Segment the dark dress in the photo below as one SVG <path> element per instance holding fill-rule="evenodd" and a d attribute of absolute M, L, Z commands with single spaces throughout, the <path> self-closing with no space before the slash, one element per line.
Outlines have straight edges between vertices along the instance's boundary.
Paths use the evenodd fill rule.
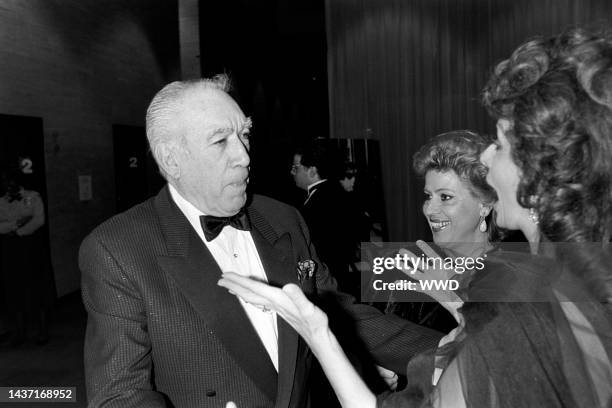
<path fill-rule="evenodd" d="M 437 350 L 435 361 L 432 353 L 420 356 L 408 365 L 408 387 L 401 392 L 379 396 L 378 403 L 379 407 L 436 407 L 448 402 L 440 388 L 434 388 L 431 381 L 434 365 L 444 367 L 454 366 L 446 380 L 459 382 L 463 400 L 449 406 L 487 407 L 609 407 L 612 401 L 612 314 L 593 289 L 609 283 L 612 265 L 609 251 L 599 251 L 599 263 L 587 265 L 575 261 L 581 258 L 574 247 L 564 250 L 564 259 L 553 261 L 549 258 L 531 256 L 526 254 L 497 251 L 489 256 L 485 269 L 474 274 L 463 297 L 467 300 L 460 310 L 465 320 L 464 328 L 453 342 Z"/>

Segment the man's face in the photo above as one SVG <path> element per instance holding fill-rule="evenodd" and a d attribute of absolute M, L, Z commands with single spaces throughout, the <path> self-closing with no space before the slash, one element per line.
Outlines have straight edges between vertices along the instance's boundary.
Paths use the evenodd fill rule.
<path fill-rule="evenodd" d="M 354 190 L 354 186 L 356 177 L 354 176 L 352 177 L 346 177 L 340 180 L 340 183 L 343 188 L 346 192 L 351 192 Z"/>
<path fill-rule="evenodd" d="M 199 91 L 194 95 L 187 98 L 184 104 L 185 108 L 177 117 L 177 131 L 184 136 L 185 145 L 175 149 L 179 175 L 175 181 L 177 190 L 190 202 L 205 214 L 219 216 L 230 216 L 237 213 L 245 204 L 249 172 L 249 130 L 251 123 L 231 97 L 221 90 L 208 89 Z"/>
<path fill-rule="evenodd" d="M 309 174 L 309 169 L 301 164 L 301 154 L 295 154 L 293 160 L 292 168 L 291 169 L 291 173 L 294 179 L 295 183 L 297 187 L 302 189 L 307 190 L 309 185 L 312 184 L 311 178 Z"/>

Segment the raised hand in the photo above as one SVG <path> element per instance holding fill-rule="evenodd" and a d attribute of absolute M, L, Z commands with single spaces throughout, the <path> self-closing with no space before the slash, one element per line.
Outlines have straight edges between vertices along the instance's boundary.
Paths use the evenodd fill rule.
<path fill-rule="evenodd" d="M 430 262 L 426 268 L 422 265 L 416 266 L 407 270 L 401 270 L 411 278 L 422 282 L 415 288 L 420 292 L 428 295 L 437 301 L 454 316 L 459 323 L 461 319 L 461 317 L 456 310 L 463 305 L 463 301 L 453 290 L 437 287 L 432 283 L 439 282 L 445 282 L 458 276 L 453 267 L 445 267 L 442 258 L 428 244 L 420 240 L 415 243 L 424 253 L 428 260 L 440 260 L 435 262 Z M 413 259 L 419 258 L 409 250 L 400 248 L 399 253 Z"/>
<path fill-rule="evenodd" d="M 307 298 L 298 286 L 294 284 L 287 284 L 281 289 L 269 285 L 231 272 L 225 272 L 219 281 L 219 285 L 228 289 L 231 293 L 241 297 L 244 301 L 261 307 L 264 311 L 269 310 L 277 313 L 295 329 L 309 344 L 316 340 L 317 336 L 328 331 L 328 320 L 325 313 L 311 302 Z"/>
<path fill-rule="evenodd" d="M 390 390 L 394 390 L 393 391 L 397 388 L 398 384 L 398 376 L 396 373 L 381 366 L 375 365 L 376 369 L 384 382 L 386 383 Z"/>
<path fill-rule="evenodd" d="M 343 408 L 374 408 L 376 404 L 376 399 L 359 376 L 343 352 L 335 337 L 329 328 L 326 314 L 307 299 L 299 287 L 294 284 L 285 285 L 282 289 L 230 272 L 225 272 L 218 284 L 249 303 L 260 306 L 264 311 L 269 310 L 277 313 L 286 321 L 304 338 L 319 361 Z"/>

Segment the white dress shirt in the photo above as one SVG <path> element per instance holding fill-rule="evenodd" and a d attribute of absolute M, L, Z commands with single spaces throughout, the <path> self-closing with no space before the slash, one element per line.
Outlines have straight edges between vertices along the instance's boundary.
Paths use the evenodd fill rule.
<path fill-rule="evenodd" d="M 250 232 L 239 230 L 231 226 L 224 227 L 221 233 L 213 241 L 207 241 L 202 229 L 199 217 L 205 215 L 183 197 L 178 192 L 173 186 L 169 185 L 170 193 L 174 201 L 188 220 L 223 272 L 231 271 L 244 276 L 250 276 L 267 283 L 267 277 Z M 271 360 L 278 373 L 278 342 L 277 315 L 273 312 L 265 312 L 251 304 L 239 299 L 239 301 L 256 331 L 270 357 Z M 240 337 L 240 332 L 235 334 Z"/>

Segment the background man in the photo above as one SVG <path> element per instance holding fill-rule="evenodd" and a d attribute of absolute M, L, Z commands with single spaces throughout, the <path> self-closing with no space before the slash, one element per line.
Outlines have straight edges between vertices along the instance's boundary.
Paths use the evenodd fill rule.
<path fill-rule="evenodd" d="M 328 145 L 325 140 L 316 140 L 303 146 L 294 154 L 291 174 L 293 175 L 296 186 L 306 191 L 307 195 L 300 209 L 305 220 L 320 259 L 327 264 L 332 275 L 337 279 L 340 289 L 358 297 L 359 275 L 355 274 L 354 279 L 350 273 L 350 265 L 354 258 L 353 238 L 351 234 L 352 229 L 350 215 L 346 207 L 346 196 L 338 180 L 336 169 L 340 167 L 341 160 L 337 152 Z"/>
<path fill-rule="evenodd" d="M 310 365 L 309 351 L 292 329 L 274 314 L 241 301 L 216 284 L 222 271 L 233 271 L 278 285 L 294 282 L 313 297 L 320 293 L 336 293 L 334 282 L 323 265 L 315 271 L 307 266 L 311 260 L 319 264 L 304 224 L 295 209 L 268 198 L 255 195 L 248 201 L 246 191 L 249 174 L 249 131 L 251 123 L 228 93 L 228 81 L 224 75 L 213 79 L 170 83 L 153 98 L 147 113 L 147 134 L 152 152 L 168 184 L 157 196 L 103 223 L 84 240 L 80 252 L 83 298 L 89 316 L 85 345 L 85 370 L 89 403 L 93 407 L 197 407 L 220 406 L 231 399 L 240 407 L 307 407 L 307 376 Z M 438 340 L 437 332 L 407 328 L 405 322 L 380 315 L 367 305 L 348 306 L 369 346 L 383 365 L 400 370 L 412 352 L 435 346 Z M 392 338 L 397 343 L 384 342 L 384 338 Z"/>

